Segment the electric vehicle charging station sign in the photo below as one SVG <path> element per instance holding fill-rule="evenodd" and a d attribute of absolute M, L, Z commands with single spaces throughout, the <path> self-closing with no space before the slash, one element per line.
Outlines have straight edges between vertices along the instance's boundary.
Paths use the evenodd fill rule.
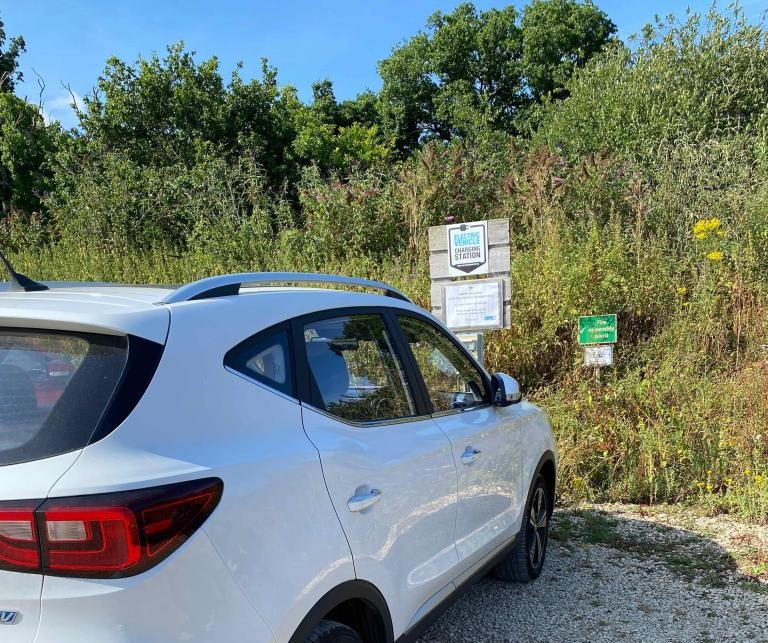
<path fill-rule="evenodd" d="M 449 263 L 449 277 L 466 277 L 472 275 L 485 275 L 489 273 L 488 254 L 488 228 L 487 221 L 480 221 L 447 226 L 447 240 Z"/>

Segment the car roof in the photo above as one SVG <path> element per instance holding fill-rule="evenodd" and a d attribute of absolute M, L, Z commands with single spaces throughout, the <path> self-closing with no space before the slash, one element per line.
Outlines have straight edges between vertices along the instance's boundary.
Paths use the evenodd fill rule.
<path fill-rule="evenodd" d="M 160 343 L 164 342 L 167 335 L 170 314 L 168 310 L 154 304 L 170 289 L 157 289 L 150 287 L 120 286 L 103 284 L 65 283 L 46 283 L 48 290 L 28 292 L 10 291 L 7 286 L 0 292 L 0 325 L 7 327 L 50 329 L 105 333 L 119 335 L 132 334 Z"/>
<path fill-rule="evenodd" d="M 132 334 L 164 344 L 167 335 L 171 309 L 176 306 L 196 305 L 206 300 L 169 303 L 164 302 L 179 289 L 175 286 L 125 285 L 108 283 L 70 282 L 44 282 L 48 290 L 26 292 L 10 291 L 7 284 L 0 285 L 0 326 L 68 330 L 87 332 L 99 332 L 119 335 Z M 381 295 L 329 288 L 282 286 L 260 286 L 250 287 L 244 285 L 237 297 L 255 295 L 276 297 L 282 302 L 293 298 L 303 299 L 311 292 L 312 305 L 330 308 L 358 305 L 396 305 L 408 308 L 417 308 L 409 302 Z"/>

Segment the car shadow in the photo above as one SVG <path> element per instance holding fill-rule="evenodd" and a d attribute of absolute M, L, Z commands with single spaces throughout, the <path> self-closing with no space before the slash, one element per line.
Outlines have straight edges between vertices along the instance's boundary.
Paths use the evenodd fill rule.
<path fill-rule="evenodd" d="M 501 582 L 489 575 L 461 598 L 421 637 L 420 643 L 539 642 L 625 641 L 629 642 L 674 641 L 716 642 L 725 641 L 768 641 L 768 585 L 745 572 L 736 557 L 713 538 L 688 529 L 630 515 L 621 510 L 572 508 L 555 511 L 545 570 L 536 582 L 524 585 Z"/>

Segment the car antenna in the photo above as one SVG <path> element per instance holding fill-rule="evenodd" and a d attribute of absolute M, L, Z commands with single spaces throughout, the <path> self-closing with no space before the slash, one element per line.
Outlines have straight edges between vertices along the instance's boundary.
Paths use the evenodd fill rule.
<path fill-rule="evenodd" d="M 15 271 L 8 260 L 2 252 L 0 252 L 0 260 L 5 267 L 9 276 L 9 291 L 16 292 L 22 291 L 27 292 L 49 290 L 48 286 L 35 281 L 22 274 Z"/>

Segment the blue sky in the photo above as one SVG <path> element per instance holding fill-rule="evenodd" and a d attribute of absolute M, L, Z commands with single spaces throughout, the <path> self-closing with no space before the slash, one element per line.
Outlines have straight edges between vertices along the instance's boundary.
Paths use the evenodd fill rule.
<path fill-rule="evenodd" d="M 191 0 L 0 0 L 0 13 L 8 36 L 23 34 L 29 51 L 21 58 L 25 81 L 16 92 L 37 104 L 40 95 L 35 73 L 45 80 L 44 110 L 67 126 L 75 125 L 68 94 L 61 85 L 67 83 L 78 97 L 84 95 L 94 86 L 107 58 L 113 55 L 131 61 L 156 51 L 162 53 L 167 45 L 181 40 L 202 59 L 217 55 L 226 77 L 241 59 L 246 77 L 259 74 L 261 57 L 266 57 L 278 70 L 281 84 L 294 84 L 305 100 L 311 95 L 311 82 L 327 77 L 333 80 L 338 99 L 348 98 L 363 90 L 380 88 L 375 65 L 399 42 L 419 31 L 434 10 L 451 11 L 459 0 L 220 0 L 216 2 Z M 618 26 L 622 39 L 636 32 L 656 14 L 683 16 L 687 6 L 703 13 L 711 4 L 710 0 L 596 0 Z M 746 0 L 742 3 L 749 18 L 756 20 L 767 3 L 763 0 Z M 477 8 L 501 7 L 509 3 L 475 0 Z M 512 3 L 521 8 L 524 2 Z"/>

